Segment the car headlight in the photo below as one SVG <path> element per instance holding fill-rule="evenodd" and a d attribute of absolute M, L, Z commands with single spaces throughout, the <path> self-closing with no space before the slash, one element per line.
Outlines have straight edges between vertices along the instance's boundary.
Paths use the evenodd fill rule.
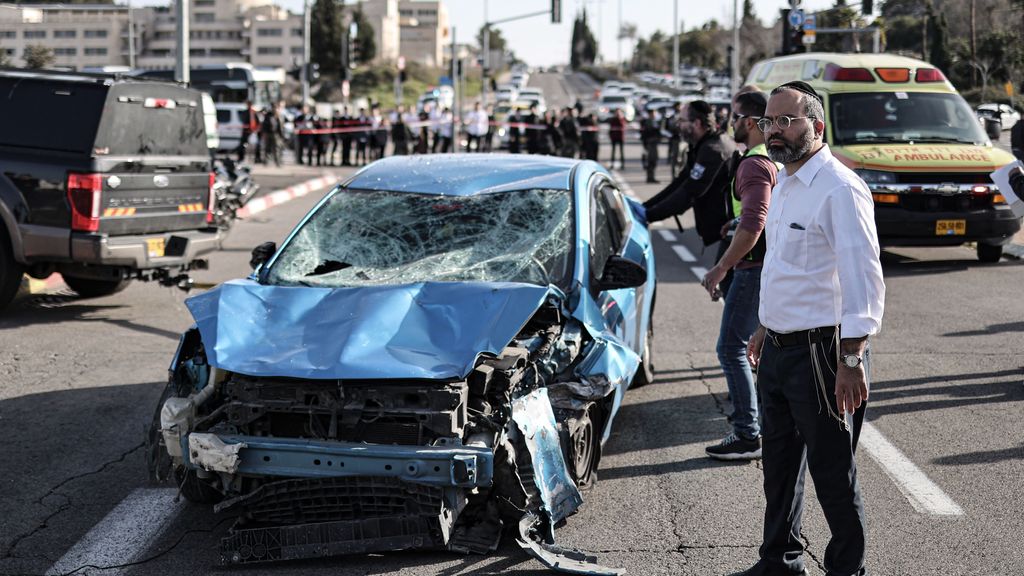
<path fill-rule="evenodd" d="M 860 176 L 867 184 L 883 184 L 896 183 L 897 179 L 895 173 L 882 171 L 863 169 L 855 169 L 854 172 Z"/>

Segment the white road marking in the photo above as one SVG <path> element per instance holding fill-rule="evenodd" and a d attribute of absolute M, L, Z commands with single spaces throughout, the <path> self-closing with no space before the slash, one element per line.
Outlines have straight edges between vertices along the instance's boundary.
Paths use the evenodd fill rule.
<path fill-rule="evenodd" d="M 674 243 L 677 239 L 675 234 L 672 230 L 666 229 L 659 229 L 658 232 L 662 239 L 670 243 Z"/>
<path fill-rule="evenodd" d="M 703 280 L 704 276 L 706 275 L 708 271 L 706 268 L 698 266 L 694 266 L 690 268 L 690 269 L 693 274 L 699 279 L 697 280 Z"/>
<path fill-rule="evenodd" d="M 918 512 L 927 514 L 949 516 L 959 516 L 964 515 L 963 509 L 947 495 L 895 446 L 884 437 L 873 425 L 865 422 L 862 428 L 859 443 L 882 468 Z"/>
<path fill-rule="evenodd" d="M 141 488 L 135 490 L 124 499 L 46 572 L 47 576 L 68 573 L 84 566 L 104 567 L 122 565 L 133 561 L 142 552 L 148 548 L 184 505 L 182 501 L 174 502 L 177 492 L 176 488 L 147 489 Z M 116 574 L 121 570 L 103 570 L 105 576 Z"/>
<path fill-rule="evenodd" d="M 677 255 L 683 262 L 688 263 L 696 262 L 697 258 L 682 244 L 674 244 L 672 247 Z"/>

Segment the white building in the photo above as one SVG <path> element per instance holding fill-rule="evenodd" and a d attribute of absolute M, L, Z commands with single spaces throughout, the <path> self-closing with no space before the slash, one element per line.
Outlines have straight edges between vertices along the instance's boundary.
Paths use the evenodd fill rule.
<path fill-rule="evenodd" d="M 0 4 L 0 48 L 15 66 L 23 66 L 26 46 L 41 45 L 54 49 L 55 66 L 75 69 L 129 65 L 129 15 L 127 6 L 102 4 Z M 193 66 L 246 61 L 256 66 L 291 67 L 303 64 L 303 17 L 265 0 L 188 0 L 190 4 L 190 59 Z M 376 36 L 376 61 L 393 62 L 400 56 L 430 66 L 442 66 L 450 31 L 447 9 L 442 1 L 398 0 L 364 0 L 361 7 Z M 174 0 L 167 6 L 133 8 L 131 16 L 137 69 L 174 68 L 177 48 Z"/>
<path fill-rule="evenodd" d="M 450 41 L 450 29 L 448 13 L 445 4 L 440 1 L 401 0 L 398 6 L 400 21 L 400 55 L 410 62 L 415 61 L 427 66 L 444 66 L 445 47 Z"/>

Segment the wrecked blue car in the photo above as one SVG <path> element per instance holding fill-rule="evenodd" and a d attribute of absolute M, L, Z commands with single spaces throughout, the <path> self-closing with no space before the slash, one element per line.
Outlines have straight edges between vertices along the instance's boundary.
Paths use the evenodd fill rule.
<path fill-rule="evenodd" d="M 220 544 L 223 563 L 234 564 L 419 548 L 483 554 L 496 548 L 505 526 L 517 533 L 520 545 L 550 567 L 574 573 L 618 574 L 585 554 L 554 545 L 553 529 L 582 505 L 581 492 L 594 484 L 602 450 L 627 389 L 652 379 L 650 347 L 655 286 L 654 258 L 641 205 L 620 192 L 609 174 L 596 163 L 538 156 L 457 155 L 397 157 L 375 162 L 326 195 L 279 247 L 265 245 L 254 251 L 255 271 L 248 279 L 229 282 L 186 301 L 196 324 L 182 336 L 151 432 L 150 472 L 157 480 L 174 480 L 188 500 L 215 504 L 214 511 L 237 515 L 237 522 Z"/>

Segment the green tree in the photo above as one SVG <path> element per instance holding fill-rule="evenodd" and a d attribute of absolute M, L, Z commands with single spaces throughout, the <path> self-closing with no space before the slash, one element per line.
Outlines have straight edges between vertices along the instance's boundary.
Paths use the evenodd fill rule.
<path fill-rule="evenodd" d="M 597 42 L 586 21 L 586 12 L 584 9 L 579 16 L 575 19 L 571 41 L 571 47 L 570 64 L 571 68 L 575 70 L 583 66 L 588 66 L 593 64 L 596 58 L 597 52 Z"/>
<path fill-rule="evenodd" d="M 755 12 L 752 0 L 744 0 L 742 12 L 742 25 L 746 26 L 754 24 L 760 26 L 760 22 Z"/>
<path fill-rule="evenodd" d="M 25 62 L 25 68 L 32 69 L 38 69 L 50 67 L 55 63 L 56 58 L 52 49 L 43 45 L 29 45 L 25 47 L 23 58 Z"/>
<path fill-rule="evenodd" d="M 358 29 L 356 39 L 359 46 L 359 56 L 357 59 L 357 63 L 363 64 L 371 62 L 376 58 L 376 47 L 375 32 L 373 27 L 365 16 L 358 4 L 353 13 L 353 22 L 357 25 Z"/>
<path fill-rule="evenodd" d="M 929 51 L 928 60 L 935 66 L 949 77 L 952 65 L 952 55 L 950 51 L 948 24 L 945 15 L 937 16 L 933 14 L 929 21 L 930 26 L 929 39 Z"/>
<path fill-rule="evenodd" d="M 333 76 L 340 74 L 341 68 L 341 45 L 343 40 L 342 27 L 342 9 L 337 0 L 316 0 L 312 7 L 310 34 L 311 61 L 320 65 L 321 73 Z"/>
<path fill-rule="evenodd" d="M 490 30 L 489 47 L 490 51 L 506 51 L 507 43 L 503 36 L 501 30 L 492 26 Z M 482 53 L 484 46 L 484 34 L 485 26 L 481 26 L 476 37 L 478 45 Z"/>

